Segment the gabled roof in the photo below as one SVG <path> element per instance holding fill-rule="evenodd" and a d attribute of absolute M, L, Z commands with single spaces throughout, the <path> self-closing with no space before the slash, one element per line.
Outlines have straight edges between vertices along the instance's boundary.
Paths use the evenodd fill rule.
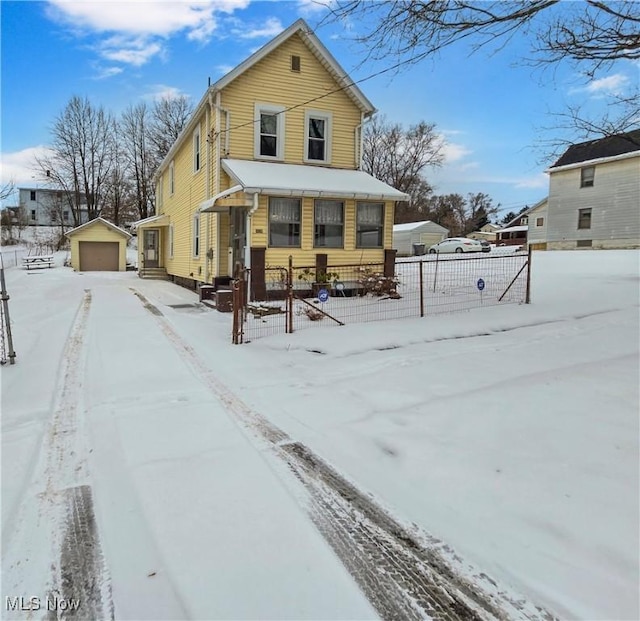
<path fill-rule="evenodd" d="M 303 19 L 298 20 L 236 67 L 213 84 L 209 86 L 188 122 L 157 169 L 156 175 L 166 168 L 185 136 L 190 136 L 194 130 L 195 124 L 203 112 L 209 99 L 264 58 L 282 44 L 293 36 L 298 35 L 320 62 L 334 78 L 337 83 L 364 114 L 370 116 L 377 110 L 352 80 L 329 51 L 322 43 Z"/>
<path fill-rule="evenodd" d="M 571 145 L 565 152 L 550 168 L 551 169 L 570 165 L 615 157 L 636 152 L 640 155 L 640 129 L 625 133 L 614 135 L 599 139 Z"/>
<path fill-rule="evenodd" d="M 222 89 L 257 63 L 294 35 L 298 35 L 320 62 L 329 72 L 346 93 L 362 111 L 368 114 L 373 114 L 376 110 L 373 105 L 353 82 L 338 62 L 322 43 L 303 19 L 298 20 L 257 51 L 235 68 L 213 84 L 210 88 L 216 91 Z"/>
<path fill-rule="evenodd" d="M 131 237 L 129 233 L 104 219 L 100 217 L 98 217 L 67 232 L 65 235 L 69 237 L 74 235 L 86 229 L 94 226 L 99 223 L 105 225 L 109 228 L 127 238 L 127 239 Z"/>

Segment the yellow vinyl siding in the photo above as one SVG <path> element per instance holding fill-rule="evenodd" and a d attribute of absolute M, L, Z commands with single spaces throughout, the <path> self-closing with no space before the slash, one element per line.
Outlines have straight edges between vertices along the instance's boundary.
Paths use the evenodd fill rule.
<path fill-rule="evenodd" d="M 169 176 L 168 171 L 163 176 L 163 198 L 162 213 L 168 215 L 174 228 L 174 258 L 169 257 L 168 246 L 168 230 L 162 237 L 164 244 L 162 254 L 162 262 L 168 273 L 196 280 L 204 281 L 206 252 L 205 242 L 206 238 L 206 215 L 201 215 L 200 234 L 200 252 L 197 258 L 193 256 L 193 221 L 199 205 L 205 199 L 206 189 L 206 137 L 205 114 L 200 118 L 201 152 L 201 166 L 199 172 L 194 172 L 193 147 L 193 131 L 187 135 L 174 156 L 174 193 L 170 194 Z"/>
<path fill-rule="evenodd" d="M 101 222 L 98 221 L 77 232 L 70 235 L 71 267 L 78 272 L 80 255 L 79 246 L 79 242 L 119 242 L 119 271 L 126 271 L 126 253 L 127 239 L 121 234 L 107 226 Z"/>
<path fill-rule="evenodd" d="M 332 113 L 332 134 L 331 161 L 327 165 L 340 168 L 355 168 L 355 129 L 361 122 L 361 112 L 348 96 L 342 91 L 323 96 L 339 88 L 338 84 L 296 34 L 228 85 L 222 93 L 222 106 L 230 112 L 229 158 L 254 159 L 255 129 L 254 116 L 256 103 L 268 104 L 289 108 L 299 106 L 284 112 L 285 124 L 285 143 L 284 162 L 296 164 L 304 164 L 305 132 L 305 110 L 326 111 Z M 301 57 L 301 72 L 290 71 L 290 59 L 293 54 Z M 307 104 L 305 102 L 319 97 L 323 97 Z"/>

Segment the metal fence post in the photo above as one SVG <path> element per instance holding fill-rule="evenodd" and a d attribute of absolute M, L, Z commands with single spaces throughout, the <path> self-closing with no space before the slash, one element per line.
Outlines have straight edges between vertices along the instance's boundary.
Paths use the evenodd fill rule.
<path fill-rule="evenodd" d="M 423 262 L 424 261 L 420 260 L 419 265 L 419 273 L 420 295 L 420 316 L 424 318 L 424 287 L 423 266 Z"/>
<path fill-rule="evenodd" d="M 436 256 L 435 267 L 434 278 L 433 291 L 435 294 L 436 289 L 437 277 L 438 272 L 439 252 L 436 251 Z"/>
<path fill-rule="evenodd" d="M 526 286 L 525 303 L 530 305 L 531 281 L 531 273 L 532 251 L 532 245 L 530 244 L 528 248 L 527 271 L 526 282 Z"/>
<path fill-rule="evenodd" d="M 292 255 L 289 255 L 289 259 L 287 281 L 287 333 L 293 333 L 293 262 Z"/>

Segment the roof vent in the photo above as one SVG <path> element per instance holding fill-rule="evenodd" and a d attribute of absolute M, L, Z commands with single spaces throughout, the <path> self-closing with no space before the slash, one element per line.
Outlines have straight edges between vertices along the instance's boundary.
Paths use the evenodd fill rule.
<path fill-rule="evenodd" d="M 291 55 L 291 70 L 295 72 L 300 72 L 301 68 L 301 61 L 300 56 L 295 55 Z"/>

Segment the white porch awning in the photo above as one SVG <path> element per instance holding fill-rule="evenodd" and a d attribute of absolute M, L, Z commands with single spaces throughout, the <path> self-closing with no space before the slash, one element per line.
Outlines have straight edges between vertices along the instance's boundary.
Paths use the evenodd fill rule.
<path fill-rule="evenodd" d="M 281 196 L 299 196 L 345 198 L 362 200 L 405 201 L 410 197 L 385 183 L 362 171 L 327 168 L 313 165 L 300 165 L 227 159 L 223 159 L 221 163 L 223 168 L 229 175 L 234 183 L 240 185 L 245 193 Z"/>
<path fill-rule="evenodd" d="M 132 229 L 136 229 L 142 226 L 149 226 L 158 227 L 169 226 L 169 216 L 163 214 L 153 216 L 134 222 L 131 226 Z"/>

